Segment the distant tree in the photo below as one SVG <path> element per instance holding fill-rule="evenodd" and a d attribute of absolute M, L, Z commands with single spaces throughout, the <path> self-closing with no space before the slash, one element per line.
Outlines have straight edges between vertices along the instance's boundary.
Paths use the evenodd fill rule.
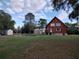
<path fill-rule="evenodd" d="M 78 24 L 76 23 L 72 23 L 74 24 L 69 23 L 65 23 L 66 26 L 74 27 Z"/>
<path fill-rule="evenodd" d="M 21 27 L 19 25 L 17 28 L 17 32 L 20 33 L 21 33 Z"/>
<path fill-rule="evenodd" d="M 24 33 L 33 33 L 34 31 L 35 26 L 34 25 L 30 25 L 30 23 L 26 23 L 28 24 L 23 24 L 25 25 L 21 28 L 21 32 Z"/>
<path fill-rule="evenodd" d="M 72 22 L 72 19 L 76 19 L 78 23 L 79 19 L 79 4 L 76 4 L 74 8 L 73 7 L 73 11 L 69 14 L 69 18 L 71 19 Z"/>
<path fill-rule="evenodd" d="M 39 24 L 40 28 L 44 28 L 46 26 L 47 22 L 47 20 L 42 18 L 39 20 Z"/>
<path fill-rule="evenodd" d="M 35 17 L 33 13 L 27 13 L 29 14 L 25 15 L 25 22 L 29 22 L 30 24 L 33 23 L 34 23 L 35 19 Z"/>
<path fill-rule="evenodd" d="M 0 30 L 11 29 L 15 28 L 14 27 L 15 21 L 13 20 L 12 19 L 10 14 L 6 13 L 2 10 L 0 10 Z"/>
<path fill-rule="evenodd" d="M 22 32 L 29 33 L 33 33 L 33 31 L 35 27 L 35 18 L 34 14 L 30 13 L 29 12 L 26 16 L 25 14 L 25 19 L 23 28 L 21 28 L 25 31 Z"/>
<path fill-rule="evenodd" d="M 69 15 L 70 20 L 75 19 L 78 21 L 79 19 L 79 0 L 51 0 L 53 8 L 55 9 L 53 10 L 57 10 L 57 11 L 61 9 L 62 9 L 68 12 L 70 9 L 71 11 L 71 7 L 73 10 Z"/>
<path fill-rule="evenodd" d="M 69 27 L 67 31 L 67 34 L 79 34 L 79 31 L 77 27 L 76 28 L 77 24 L 78 23 L 65 23 L 65 25 Z"/>

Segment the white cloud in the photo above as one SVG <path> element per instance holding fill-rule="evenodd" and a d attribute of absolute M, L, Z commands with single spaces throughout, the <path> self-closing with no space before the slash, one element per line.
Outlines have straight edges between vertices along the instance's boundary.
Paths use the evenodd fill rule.
<path fill-rule="evenodd" d="M 11 5 L 12 9 L 16 12 L 22 12 L 24 7 L 24 1 L 22 0 L 11 0 Z"/>
<path fill-rule="evenodd" d="M 74 20 L 71 22 L 69 18 L 68 19 L 69 13 L 65 12 L 67 11 L 62 10 L 62 12 L 61 10 L 58 16 L 58 18 L 64 22 L 75 23 L 77 22 Z"/>
<path fill-rule="evenodd" d="M 25 10 L 25 11 L 32 12 L 36 12 L 42 9 L 43 9 L 43 8 L 46 4 L 46 0 L 38 0 L 40 1 L 36 0 L 24 0 L 25 4 L 24 2 Z"/>
<path fill-rule="evenodd" d="M 52 6 L 47 6 L 49 7 L 45 7 L 44 10 L 45 13 L 52 12 L 53 9 Z"/>
<path fill-rule="evenodd" d="M 25 17 L 20 15 L 21 16 L 17 16 L 18 19 L 23 20 L 25 19 Z"/>
<path fill-rule="evenodd" d="M 37 13 L 35 14 L 36 18 L 35 18 L 37 22 L 40 18 L 42 18 L 47 19 L 46 15 L 42 12 L 44 11 L 39 12 L 41 13 Z"/>
<path fill-rule="evenodd" d="M 61 10 L 63 11 L 59 11 L 61 12 L 59 13 L 58 18 L 62 20 L 68 17 L 68 15 L 65 11 Z"/>
<path fill-rule="evenodd" d="M 15 13 L 11 8 L 7 8 L 5 11 L 11 14 L 15 14 Z"/>

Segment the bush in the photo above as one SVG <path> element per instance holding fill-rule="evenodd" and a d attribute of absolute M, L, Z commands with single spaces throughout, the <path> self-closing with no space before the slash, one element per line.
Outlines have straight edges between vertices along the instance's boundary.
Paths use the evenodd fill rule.
<path fill-rule="evenodd" d="M 70 29 L 66 32 L 69 34 L 79 34 L 79 33 L 78 29 Z"/>

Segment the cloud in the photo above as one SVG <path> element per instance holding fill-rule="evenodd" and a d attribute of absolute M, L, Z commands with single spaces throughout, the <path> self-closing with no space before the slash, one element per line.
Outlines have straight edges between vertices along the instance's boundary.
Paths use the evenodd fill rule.
<path fill-rule="evenodd" d="M 67 15 L 66 11 L 62 11 L 64 10 L 60 11 L 59 16 L 58 14 L 58 18 L 62 20 L 68 17 L 68 13 Z"/>
<path fill-rule="evenodd" d="M 11 11 L 17 12 L 18 13 L 26 11 L 25 12 L 25 13 L 32 12 L 33 12 L 33 13 L 41 10 L 44 9 L 45 5 L 46 6 L 48 0 L 39 0 L 39 3 L 38 0 L 9 0 L 11 1 L 7 2 L 7 6 L 8 4 L 9 6 L 8 9 L 10 7 L 9 11 L 12 13 Z M 45 11 L 49 10 L 50 11 L 52 9 L 51 6 L 49 7 L 47 7 Z M 6 0 L 5 1 L 6 3 Z M 11 5 L 9 5 L 9 4 L 10 4 Z M 13 10 L 10 10 L 11 9 Z"/>
<path fill-rule="evenodd" d="M 36 12 L 42 9 L 43 9 L 43 8 L 46 4 L 46 0 L 38 0 L 40 1 L 36 0 L 24 0 L 25 11 L 32 12 Z"/>
<path fill-rule="evenodd" d="M 19 16 L 18 14 L 17 19 L 22 20 L 26 19 L 25 18 L 23 14 L 20 15 Z"/>
<path fill-rule="evenodd" d="M 5 11 L 11 14 L 15 14 L 15 13 L 11 8 L 7 8 Z"/>
<path fill-rule="evenodd" d="M 0 1 L 0 7 L 3 5 Z"/>
<path fill-rule="evenodd" d="M 65 12 L 67 11 L 62 10 L 62 12 L 61 10 L 58 16 L 59 19 L 66 23 L 67 22 L 71 23 L 76 23 L 76 21 L 74 20 L 71 22 L 69 18 L 68 19 L 69 13 Z"/>
<path fill-rule="evenodd" d="M 11 0 L 11 7 L 15 12 L 19 12 L 18 13 L 23 11 L 24 5 L 24 1 L 22 0 Z"/>

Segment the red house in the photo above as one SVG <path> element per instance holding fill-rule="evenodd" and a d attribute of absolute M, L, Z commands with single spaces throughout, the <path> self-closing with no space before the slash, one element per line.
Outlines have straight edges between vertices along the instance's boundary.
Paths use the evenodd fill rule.
<path fill-rule="evenodd" d="M 58 33 L 59 34 L 63 34 L 63 35 L 67 33 L 67 31 L 68 27 L 61 21 L 56 17 L 52 19 L 47 25 L 45 30 L 46 34 L 54 34 Z"/>

